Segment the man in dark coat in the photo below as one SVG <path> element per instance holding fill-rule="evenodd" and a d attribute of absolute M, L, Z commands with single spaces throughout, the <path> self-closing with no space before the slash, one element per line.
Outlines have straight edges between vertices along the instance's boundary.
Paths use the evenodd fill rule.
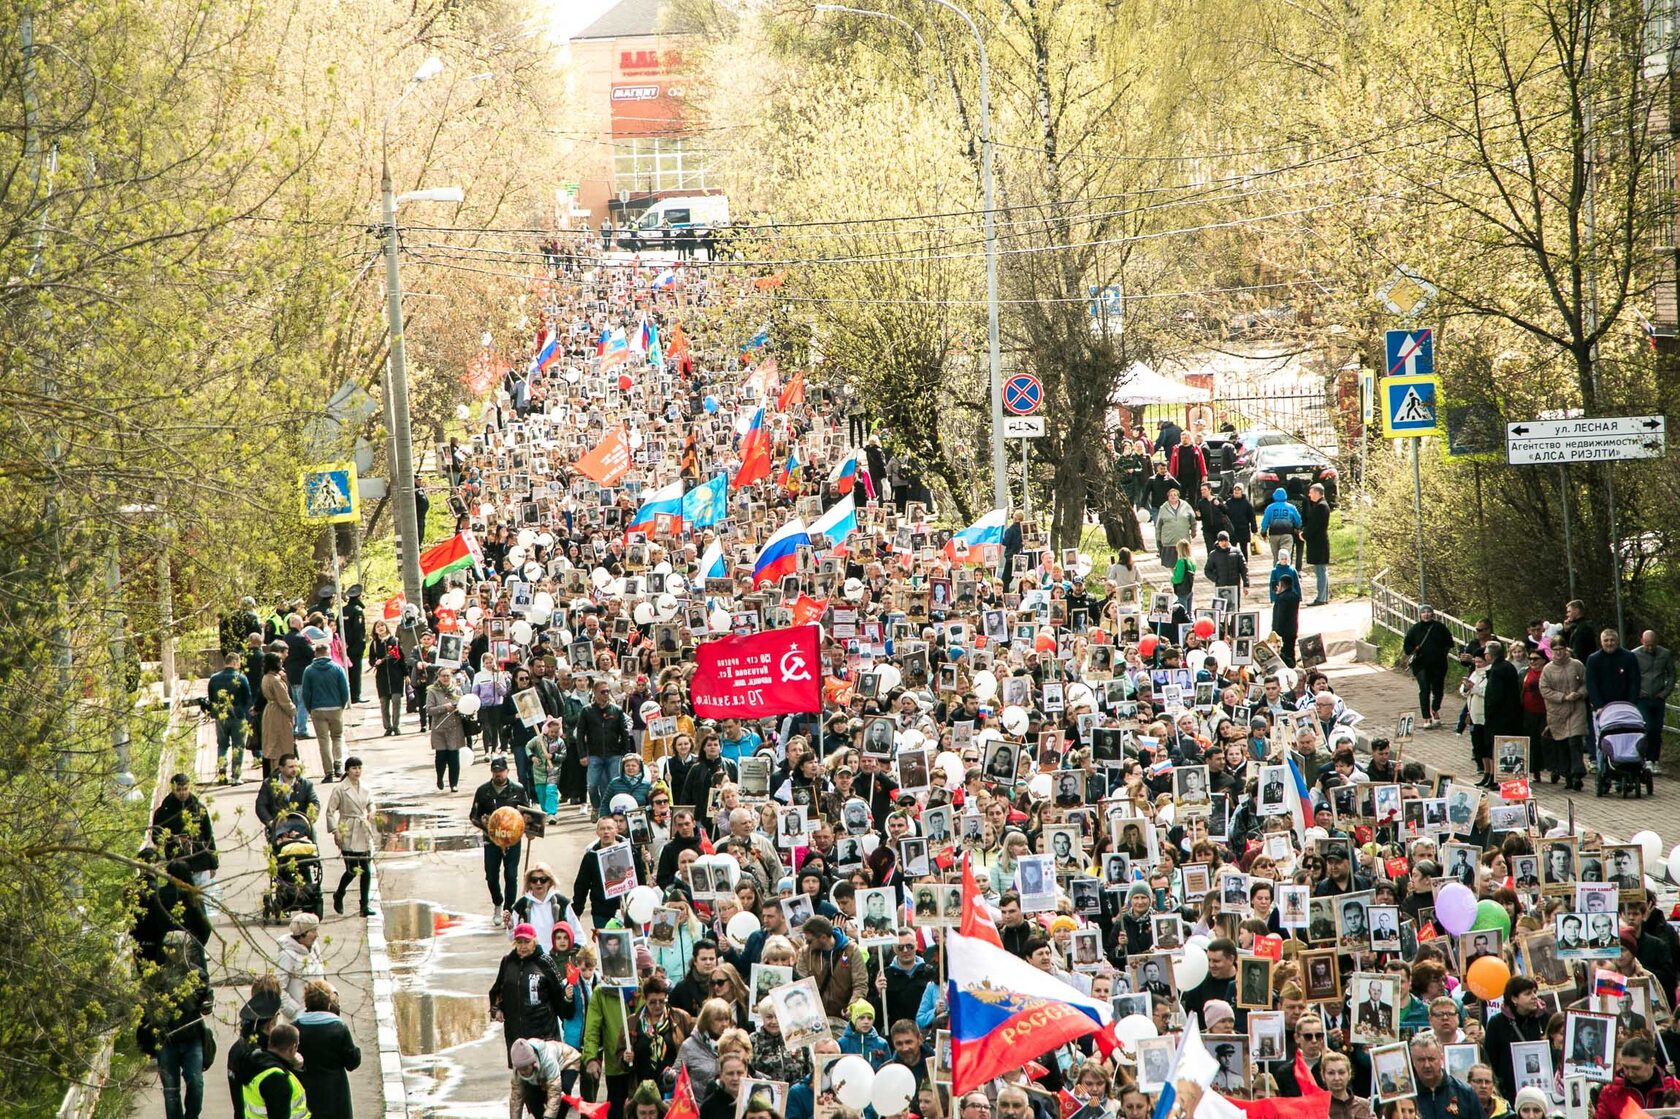
<path fill-rule="evenodd" d="M 595 681 L 591 704 L 585 707 L 580 715 L 575 737 L 576 752 L 586 760 L 592 819 L 598 819 L 608 811 L 605 801 L 607 787 L 618 775 L 618 766 L 624 755 L 636 750 L 630 734 L 629 721 L 621 707 L 612 702 L 608 683 L 604 679 Z"/>
<path fill-rule="evenodd" d="M 1230 523 L 1230 530 L 1233 547 L 1246 555 L 1249 551 L 1251 542 L 1257 529 L 1258 517 L 1244 487 L 1239 483 L 1232 486 L 1230 495 L 1225 504 L 1225 514 Z"/>
<path fill-rule="evenodd" d="M 1485 695 L 1484 720 L 1491 736 L 1523 735 L 1523 715 L 1521 703 L 1521 675 L 1508 658 L 1504 644 L 1497 640 L 1488 642 L 1485 650 L 1488 660 Z"/>
<path fill-rule="evenodd" d="M 1316 580 L 1316 594 L 1309 606 L 1323 605 L 1329 601 L 1329 575 L 1330 553 L 1329 529 L 1330 511 L 1322 485 L 1314 484 L 1309 488 L 1308 497 L 1301 510 L 1304 563 L 1312 567 Z"/>
<path fill-rule="evenodd" d="M 325 980 L 317 979 L 307 983 L 304 995 L 304 1011 L 295 1022 L 300 1036 L 298 1049 L 304 1064 L 295 1074 L 304 1087 L 312 1119 L 354 1119 L 348 1073 L 360 1067 L 362 1055 L 348 1027 L 338 1015 L 336 991 Z"/>
<path fill-rule="evenodd" d="M 1605 628 L 1600 635 L 1600 648 L 1585 659 L 1585 672 L 1589 704 L 1594 714 L 1609 703 L 1621 701 L 1637 703 L 1641 693 L 1641 671 L 1636 655 L 1621 647 L 1618 633 L 1613 629 Z"/>
<path fill-rule="evenodd" d="M 366 627 L 361 584 L 354 584 L 347 589 L 342 614 L 342 636 L 349 662 L 348 673 L 352 704 L 359 704 L 362 700 L 361 678 L 366 641 Z"/>

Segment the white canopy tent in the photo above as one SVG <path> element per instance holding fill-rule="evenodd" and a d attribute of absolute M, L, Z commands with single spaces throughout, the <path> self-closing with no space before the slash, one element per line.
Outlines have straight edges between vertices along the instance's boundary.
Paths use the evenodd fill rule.
<path fill-rule="evenodd" d="M 1211 400 L 1211 393 L 1207 390 L 1193 387 L 1167 377 L 1143 362 L 1134 362 L 1126 371 L 1120 384 L 1113 392 L 1110 403 L 1132 407 L 1155 404 L 1184 404 L 1205 403 Z"/>

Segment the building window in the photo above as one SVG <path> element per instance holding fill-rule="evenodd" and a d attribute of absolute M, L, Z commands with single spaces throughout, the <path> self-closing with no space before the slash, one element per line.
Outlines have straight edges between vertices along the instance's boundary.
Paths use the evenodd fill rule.
<path fill-rule="evenodd" d="M 663 137 L 634 137 L 615 140 L 614 145 L 614 187 L 615 191 L 650 192 L 706 189 L 708 180 L 705 154 L 699 145 L 688 139 Z"/>

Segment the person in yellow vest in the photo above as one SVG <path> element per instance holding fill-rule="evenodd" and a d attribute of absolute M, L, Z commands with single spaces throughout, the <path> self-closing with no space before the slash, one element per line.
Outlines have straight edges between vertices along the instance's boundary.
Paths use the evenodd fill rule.
<path fill-rule="evenodd" d="M 251 1075 L 243 1088 L 243 1119 L 310 1119 L 310 1111 L 303 1086 L 293 1071 L 302 1064 L 297 1054 L 300 1036 L 296 1026 L 281 1021 L 270 1030 L 266 1049 L 254 1054 L 247 1065 Z"/>

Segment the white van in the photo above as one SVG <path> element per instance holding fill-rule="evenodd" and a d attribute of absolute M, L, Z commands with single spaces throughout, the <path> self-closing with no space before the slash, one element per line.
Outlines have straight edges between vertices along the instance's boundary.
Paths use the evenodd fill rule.
<path fill-rule="evenodd" d="M 634 251 L 652 248 L 674 248 L 676 237 L 692 238 L 699 237 L 709 242 L 715 230 L 729 222 L 728 199 L 720 194 L 661 198 L 641 214 L 635 225 L 624 229 L 616 239 L 619 246 Z"/>

